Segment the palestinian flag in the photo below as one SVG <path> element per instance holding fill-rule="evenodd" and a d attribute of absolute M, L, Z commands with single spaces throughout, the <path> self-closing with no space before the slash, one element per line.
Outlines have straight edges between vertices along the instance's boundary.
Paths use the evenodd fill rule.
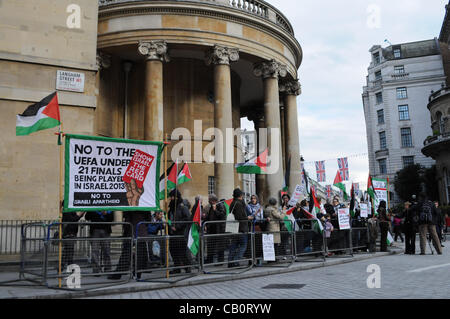
<path fill-rule="evenodd" d="M 193 179 L 192 178 L 192 177 L 188 166 L 185 162 L 182 167 L 180 172 L 179 172 L 177 181 L 178 185 L 181 185 Z"/>
<path fill-rule="evenodd" d="M 373 204 L 374 203 L 375 203 L 377 199 L 375 191 L 373 185 L 372 181 L 372 177 L 369 175 L 367 187 L 367 192 Z M 373 214 L 376 216 L 379 214 L 374 210 Z M 372 204 L 373 208 L 374 207 L 376 206 Z"/>
<path fill-rule="evenodd" d="M 228 199 L 230 200 L 226 200 L 223 202 L 226 210 L 226 217 L 227 215 L 227 218 L 230 213 L 230 209 L 231 203 L 232 203 L 234 199 Z"/>
<path fill-rule="evenodd" d="M 391 231 L 388 231 L 387 238 L 387 245 L 391 246 L 390 245 L 394 242 L 394 240 L 391 233 L 389 232 Z"/>
<path fill-rule="evenodd" d="M 294 207 L 292 208 L 286 212 L 286 216 L 284 218 L 285 227 L 287 228 L 289 232 L 292 232 L 295 228 L 295 224 L 296 222 L 293 213 L 296 207 Z"/>
<path fill-rule="evenodd" d="M 173 163 L 168 169 L 166 173 L 166 174 L 161 175 L 160 180 L 159 191 L 160 189 L 159 198 L 161 200 L 165 199 L 165 177 L 167 174 L 167 191 L 168 193 L 172 190 L 176 188 L 177 180 L 177 171 L 178 171 L 177 167 L 177 163 Z"/>
<path fill-rule="evenodd" d="M 355 216 L 355 199 L 354 184 L 352 183 L 351 191 L 350 208 L 350 214 L 353 219 Z"/>
<path fill-rule="evenodd" d="M 267 170 L 266 167 L 267 167 L 267 163 L 268 149 L 266 149 L 262 154 L 256 158 L 245 163 L 237 164 L 236 165 L 237 173 L 242 174 L 265 174 Z"/>
<path fill-rule="evenodd" d="M 56 92 L 45 98 L 41 101 L 35 104 L 31 105 L 21 114 L 17 115 L 16 124 L 16 136 L 23 136 L 28 135 L 34 132 L 41 130 L 49 129 L 61 125 L 59 106 Z"/>
<path fill-rule="evenodd" d="M 333 185 L 334 186 L 342 190 L 344 194 L 344 199 L 345 201 L 348 200 L 348 196 L 346 192 L 346 188 L 342 180 L 342 179 L 341 175 L 339 171 L 337 171 L 336 177 L 335 177 Z"/>
<path fill-rule="evenodd" d="M 195 256 L 198 254 L 200 245 L 200 234 L 201 212 L 201 207 L 200 202 L 196 210 L 193 218 L 193 222 L 191 226 L 188 238 L 188 247 L 192 254 Z"/>
<path fill-rule="evenodd" d="M 321 211 L 320 205 L 315 195 L 315 192 L 313 188 L 311 188 L 310 197 L 310 211 L 311 211 L 310 215 L 312 215 L 312 219 L 315 219 L 314 226 L 315 231 L 318 232 L 322 233 L 323 231 L 323 226 L 321 221 L 317 218 L 317 213 L 318 215 Z"/>

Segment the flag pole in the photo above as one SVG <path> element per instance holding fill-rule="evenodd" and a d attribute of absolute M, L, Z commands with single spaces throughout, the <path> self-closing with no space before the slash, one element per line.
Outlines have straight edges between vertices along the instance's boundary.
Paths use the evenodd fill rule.
<path fill-rule="evenodd" d="M 388 203 L 387 203 L 388 205 L 387 207 L 389 210 L 390 206 L 390 190 L 389 177 L 387 177 L 387 197 Z"/>
<path fill-rule="evenodd" d="M 168 231 L 168 223 L 169 219 L 168 210 L 168 204 L 167 183 L 167 156 L 168 154 L 167 147 L 165 147 L 164 152 L 164 172 L 165 188 L 164 193 L 165 191 L 165 198 L 164 202 L 166 215 L 166 223 L 165 228 L 166 236 L 168 236 L 169 232 Z M 169 278 L 170 275 L 168 270 L 169 266 L 169 242 L 168 237 L 166 237 L 166 267 L 166 278 Z M 165 137 L 165 142 L 167 143 L 168 138 L 167 133 Z"/>
<path fill-rule="evenodd" d="M 60 289 L 62 286 L 62 281 L 61 277 L 62 271 L 62 228 L 63 208 L 63 204 L 62 206 L 63 200 L 63 148 L 62 137 L 63 127 L 62 122 L 60 122 L 59 135 L 58 133 L 59 159 L 60 172 L 59 181 L 60 182 L 59 189 L 59 238 L 58 269 L 58 285 Z"/>

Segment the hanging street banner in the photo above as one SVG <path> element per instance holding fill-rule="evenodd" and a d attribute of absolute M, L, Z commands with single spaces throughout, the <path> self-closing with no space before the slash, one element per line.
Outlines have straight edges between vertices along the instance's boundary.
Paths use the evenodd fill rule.
<path fill-rule="evenodd" d="M 152 142 L 77 135 L 71 135 L 67 134 L 65 146 L 65 179 L 64 212 L 109 210 L 116 211 L 152 211 L 159 210 L 159 182 L 160 164 L 163 142 Z"/>
<path fill-rule="evenodd" d="M 372 182 L 374 190 L 376 197 L 375 195 L 374 205 L 375 211 L 377 211 L 380 203 L 380 202 L 384 200 L 388 205 L 387 180 L 383 179 L 372 178 Z"/>

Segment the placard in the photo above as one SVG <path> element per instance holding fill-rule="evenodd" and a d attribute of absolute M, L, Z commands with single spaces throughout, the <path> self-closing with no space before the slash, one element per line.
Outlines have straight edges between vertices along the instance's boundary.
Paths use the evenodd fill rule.
<path fill-rule="evenodd" d="M 342 230 L 346 230 L 351 228 L 350 225 L 350 216 L 348 207 L 343 209 L 339 209 L 338 211 L 339 229 Z"/>
<path fill-rule="evenodd" d="M 150 211 L 159 210 L 159 183 L 160 161 L 163 143 L 85 136 L 67 134 L 66 138 L 64 211 L 91 211 L 102 210 L 125 211 Z"/>
<path fill-rule="evenodd" d="M 387 180 L 381 179 L 372 178 L 372 182 L 375 193 L 375 197 L 374 204 L 375 211 L 377 211 L 381 201 L 385 201 L 387 205 L 388 203 L 387 182 Z"/>
<path fill-rule="evenodd" d="M 303 196 L 304 191 L 304 187 L 300 185 L 296 185 L 296 187 L 293 193 L 289 202 L 288 203 L 289 206 L 293 207 L 297 206 L 295 205 L 300 201 L 302 194 Z"/>
<path fill-rule="evenodd" d="M 275 255 L 274 242 L 274 238 L 273 234 L 262 234 L 263 250 L 263 257 L 264 261 L 276 261 Z"/>
<path fill-rule="evenodd" d="M 368 216 L 368 204 L 362 203 L 360 205 L 360 217 L 363 218 L 367 218 Z"/>
<path fill-rule="evenodd" d="M 56 83 L 56 89 L 59 90 L 75 92 L 82 93 L 84 92 L 85 80 L 85 74 L 83 73 L 68 71 L 57 70 Z"/>

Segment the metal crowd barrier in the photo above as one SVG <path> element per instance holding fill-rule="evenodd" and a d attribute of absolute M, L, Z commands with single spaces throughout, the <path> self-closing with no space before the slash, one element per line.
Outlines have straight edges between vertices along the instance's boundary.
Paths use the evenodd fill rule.
<path fill-rule="evenodd" d="M 254 248 L 256 264 L 262 266 L 280 266 L 284 264 L 289 267 L 295 260 L 295 240 L 294 223 L 289 220 L 284 221 L 276 220 L 271 220 L 268 224 L 268 226 L 276 227 L 280 229 L 280 231 L 254 231 Z M 264 264 L 263 243 L 263 234 L 269 234 L 273 235 L 274 243 L 275 261 L 270 261 L 266 264 Z"/>
<path fill-rule="evenodd" d="M 333 253 L 334 256 L 339 256 L 343 257 L 348 256 L 353 257 L 352 240 L 352 236 L 351 229 L 345 230 L 338 230 L 334 227 L 334 231 L 331 232 L 331 236 L 327 240 L 328 242 L 327 253 Z"/>
<path fill-rule="evenodd" d="M 324 261 L 327 254 L 326 247 L 327 240 L 325 236 L 325 230 L 321 234 L 316 225 L 321 221 L 317 220 L 305 219 L 297 219 L 295 222 L 295 256 L 297 257 L 297 261 Z"/>
<path fill-rule="evenodd" d="M 247 271 L 253 267 L 254 257 L 254 237 L 252 231 L 252 221 L 212 221 L 202 223 L 201 242 L 201 265 L 204 273 L 214 274 L 234 272 L 238 270 L 241 272 Z M 249 232 L 243 233 L 239 232 L 239 226 L 246 222 Z M 221 229 L 217 228 L 224 227 Z"/>
<path fill-rule="evenodd" d="M 176 278 L 185 275 L 181 280 L 197 275 L 200 270 L 200 259 L 201 251 L 195 257 L 188 248 L 188 237 L 192 222 L 172 222 L 168 223 L 162 222 L 141 222 L 136 226 L 135 237 L 135 241 L 136 247 L 134 257 L 136 261 L 134 265 L 135 278 L 139 281 L 159 281 L 165 278 Z M 145 227 L 145 236 L 139 235 L 143 231 L 138 231 L 140 227 Z M 156 234 L 149 232 L 149 227 L 152 231 L 157 230 Z"/>
<path fill-rule="evenodd" d="M 352 227 L 351 231 L 352 241 L 352 248 L 354 252 L 358 251 L 363 252 L 367 252 L 369 244 L 369 231 L 367 226 L 365 227 Z"/>
<path fill-rule="evenodd" d="M 21 235 L 22 248 L 21 255 L 20 279 L 46 286 L 53 289 L 86 290 L 86 287 L 97 288 L 128 282 L 131 278 L 131 263 L 133 238 L 132 233 L 132 225 L 128 223 L 53 223 L 49 225 L 40 223 L 23 225 Z M 76 236 L 59 238 L 59 231 L 70 225 L 78 225 L 78 231 Z M 113 234 L 122 231 L 123 237 L 111 237 L 107 232 L 98 230 L 99 226 L 110 226 Z M 111 275 L 125 276 L 125 280 L 112 282 L 107 277 Z M 35 248 L 38 244 L 40 249 Z M 34 230 L 39 227 L 39 231 Z"/>

